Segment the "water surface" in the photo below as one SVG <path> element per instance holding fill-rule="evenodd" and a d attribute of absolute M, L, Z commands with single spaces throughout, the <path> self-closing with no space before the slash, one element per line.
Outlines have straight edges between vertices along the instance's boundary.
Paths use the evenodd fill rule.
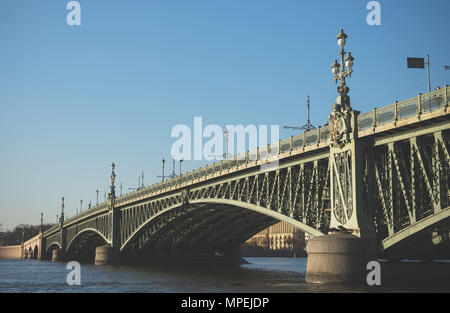
<path fill-rule="evenodd" d="M 313 285 L 305 283 L 306 263 L 307 258 L 244 258 L 250 263 L 241 265 L 208 264 L 196 265 L 165 265 L 127 266 L 123 265 L 111 266 L 96 266 L 89 264 L 81 264 L 81 286 L 69 286 L 65 280 L 70 270 L 66 270 L 67 263 L 55 263 L 47 261 L 23 260 L 8 260 L 0 259 L 0 292 L 27 292 L 33 293 L 66 292 L 101 293 L 106 292 L 157 293 L 174 292 L 178 293 L 231 292 L 285 292 L 294 293 L 319 292 L 450 292 L 449 286 L 415 285 L 384 286 L 378 287 L 339 285 Z"/>

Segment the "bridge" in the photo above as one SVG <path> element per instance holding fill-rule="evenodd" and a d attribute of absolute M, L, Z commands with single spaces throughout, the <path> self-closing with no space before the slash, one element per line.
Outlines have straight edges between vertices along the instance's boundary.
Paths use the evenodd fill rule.
<path fill-rule="evenodd" d="M 74 256 L 94 253 L 96 247 L 106 245 L 111 247 L 121 256 L 150 256 L 229 255 L 243 242 L 261 230 L 279 221 L 284 221 L 313 236 L 323 236 L 333 229 L 344 229 L 359 237 L 376 237 L 378 255 L 392 257 L 421 257 L 447 240 L 449 235 L 450 198 L 449 115 L 449 86 L 361 114 L 351 110 L 348 137 L 350 149 L 336 145 L 337 141 L 332 138 L 336 125 L 343 125 L 331 115 L 330 125 L 300 134 L 256 150 L 208 165 L 171 179 L 119 197 L 115 196 L 115 175 L 113 166 L 111 178 L 111 189 L 107 201 L 65 220 L 63 209 L 59 223 L 42 234 L 42 258 L 50 259 L 52 250 Z M 25 243 L 23 255 L 38 255 L 37 249 Z M 332 149 L 345 150 L 337 154 Z M 270 166 L 275 161 L 279 161 L 277 166 Z"/>
<path fill-rule="evenodd" d="M 21 254 L 47 259 L 95 257 L 96 264 L 110 263 L 126 257 L 143 258 L 149 256 L 234 256 L 238 246 L 256 233 L 279 221 L 287 222 L 300 230 L 320 239 L 309 245 L 308 265 L 318 255 L 318 263 L 324 264 L 339 255 L 349 255 L 360 248 L 361 254 L 389 258 L 427 258 L 448 241 L 450 228 L 450 157 L 449 86 L 363 113 L 352 109 L 345 80 L 352 72 L 353 57 L 349 53 L 344 62 L 345 35 L 342 30 L 338 37 L 341 48 L 341 65 L 336 60 L 332 67 L 336 82 L 340 80 L 339 95 L 332 108 L 328 125 L 289 138 L 206 166 L 116 198 L 114 162 L 112 168 L 110 191 L 106 201 L 68 219 L 64 219 L 64 197 L 59 223 L 40 235 L 41 244 L 35 248 L 25 243 Z M 355 238 L 364 243 L 355 248 L 348 243 Z M 314 269 L 312 264 L 310 271 L 322 272 L 323 268 Z M 326 262 L 323 255 L 335 255 Z"/>

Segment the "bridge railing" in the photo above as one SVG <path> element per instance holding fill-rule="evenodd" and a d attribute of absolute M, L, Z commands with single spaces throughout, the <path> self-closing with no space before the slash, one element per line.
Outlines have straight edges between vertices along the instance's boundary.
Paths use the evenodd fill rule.
<path fill-rule="evenodd" d="M 64 221 L 64 224 L 67 224 L 79 219 L 81 219 L 86 216 L 94 214 L 107 208 L 107 202 L 103 202 L 93 207 L 92 208 L 79 213 L 69 218 Z M 59 228 L 59 224 L 56 224 L 56 225 L 48 229 L 44 232 L 44 235 L 47 235 L 53 232 Z"/>
<path fill-rule="evenodd" d="M 170 188 L 195 182 L 202 178 L 226 172 L 262 161 L 266 161 L 271 158 L 283 154 L 297 151 L 306 147 L 329 141 L 329 128 L 326 126 L 288 138 L 255 150 L 242 153 L 227 159 L 218 161 L 198 169 L 193 170 L 182 175 L 165 181 L 157 183 L 142 189 L 125 195 L 116 199 L 118 205 L 129 200 L 138 198 Z M 98 207 L 95 207 L 90 210 L 82 213 L 72 218 L 80 218 L 85 214 L 89 214 Z"/>
<path fill-rule="evenodd" d="M 44 231 L 43 235 L 45 236 L 53 232 L 59 228 L 59 227 L 60 226 L 56 225 L 52 227 L 51 227 L 45 231 Z"/>
<path fill-rule="evenodd" d="M 397 101 L 393 104 L 377 109 L 376 108 L 369 112 L 360 114 L 358 118 L 358 129 L 363 130 L 380 126 L 384 124 L 389 123 L 436 110 L 449 105 L 449 97 L 450 87 L 446 85 L 445 87 L 431 92 L 424 95 L 420 94 L 416 97 L 401 101 Z"/>
<path fill-rule="evenodd" d="M 201 168 L 193 170 L 182 175 L 165 181 L 157 183 L 137 191 L 126 194 L 116 199 L 116 204 L 119 205 L 124 202 L 145 196 L 174 187 L 191 183 L 205 177 L 230 171 L 247 165 L 267 160 L 276 155 L 296 152 L 305 148 L 327 142 L 330 138 L 329 126 L 324 126 L 311 131 L 307 131 L 296 136 L 292 136 L 287 139 L 237 155 L 224 160 L 218 161 Z M 424 113 L 430 112 L 449 105 L 449 99 L 450 87 L 446 85 L 444 88 L 422 95 L 421 93 L 416 97 L 401 101 L 397 101 L 393 104 L 358 115 L 358 129 L 363 130 Z M 96 206 L 73 217 L 68 219 L 66 223 L 93 213 L 103 210 L 108 206 L 106 202 Z"/>

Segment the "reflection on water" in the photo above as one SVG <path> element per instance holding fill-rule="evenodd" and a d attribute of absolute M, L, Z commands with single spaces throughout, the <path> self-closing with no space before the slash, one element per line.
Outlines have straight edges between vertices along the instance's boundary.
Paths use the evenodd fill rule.
<path fill-rule="evenodd" d="M 305 283 L 306 258 L 245 258 L 250 264 L 236 265 L 225 265 L 221 264 L 209 265 L 162 265 L 134 266 L 96 266 L 88 264 L 81 264 L 81 286 L 67 286 L 66 277 L 69 272 L 66 268 L 66 263 L 54 263 L 46 261 L 24 260 L 0 260 L 0 292 L 169 292 L 293 292 L 297 293 L 310 292 L 373 292 L 434 291 L 447 291 L 438 286 L 413 286 L 379 287 L 336 285 L 311 285 Z"/>

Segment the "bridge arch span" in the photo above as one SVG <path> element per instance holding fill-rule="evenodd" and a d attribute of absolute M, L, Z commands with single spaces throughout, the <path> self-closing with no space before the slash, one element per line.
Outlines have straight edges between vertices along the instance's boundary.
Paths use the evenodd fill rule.
<path fill-rule="evenodd" d="M 155 214 L 153 215 L 142 224 L 133 231 L 131 233 L 124 241 L 121 245 L 120 251 L 125 250 L 129 243 L 142 233 L 143 230 L 153 221 L 166 214 L 166 213 L 178 208 L 181 208 L 183 204 L 181 203 L 177 203 L 179 204 L 172 205 L 164 209 L 159 211 Z M 126 227 L 121 227 L 124 228 Z"/>
<path fill-rule="evenodd" d="M 48 252 L 53 250 L 54 249 L 61 249 L 61 244 L 59 242 L 55 241 L 52 242 L 46 245 L 46 253 L 48 253 Z"/>
<path fill-rule="evenodd" d="M 189 204 L 176 204 L 158 212 L 133 231 L 121 246 L 121 252 L 128 250 L 130 245 L 139 242 L 141 248 L 147 244 L 158 251 L 168 246 L 177 247 L 171 251 L 187 250 L 191 252 L 201 245 L 203 250 L 207 248 L 205 243 L 209 243 L 209 248 L 216 247 L 221 251 L 229 250 L 245 241 L 255 234 L 269 226 L 281 221 L 285 221 L 300 230 L 315 236 L 323 235 L 321 232 L 290 217 L 278 212 L 262 207 L 240 201 L 224 199 L 200 199 L 189 201 Z"/>
<path fill-rule="evenodd" d="M 94 228 L 86 228 L 81 230 L 75 234 L 68 244 L 66 248 L 66 254 L 72 258 L 72 259 L 77 260 L 89 262 L 93 262 L 95 258 L 95 249 L 99 246 L 110 243 L 102 232 Z"/>
<path fill-rule="evenodd" d="M 67 251 L 69 251 L 73 246 L 80 238 L 81 237 L 85 235 L 93 234 L 93 233 L 97 235 L 103 239 L 105 244 L 109 243 L 108 239 L 101 232 L 94 228 L 86 228 L 77 233 L 75 235 L 70 241 L 67 246 Z"/>
<path fill-rule="evenodd" d="M 283 221 L 293 226 L 299 230 L 309 234 L 313 236 L 320 236 L 324 234 L 316 229 L 303 223 L 288 216 L 273 210 L 268 209 L 264 207 L 255 205 L 250 203 L 240 201 L 227 199 L 216 199 L 209 199 L 191 200 L 190 203 L 193 204 L 199 203 L 203 204 L 207 204 L 220 205 L 220 204 L 233 206 L 238 207 L 260 213 L 273 218 L 279 221 Z"/>

